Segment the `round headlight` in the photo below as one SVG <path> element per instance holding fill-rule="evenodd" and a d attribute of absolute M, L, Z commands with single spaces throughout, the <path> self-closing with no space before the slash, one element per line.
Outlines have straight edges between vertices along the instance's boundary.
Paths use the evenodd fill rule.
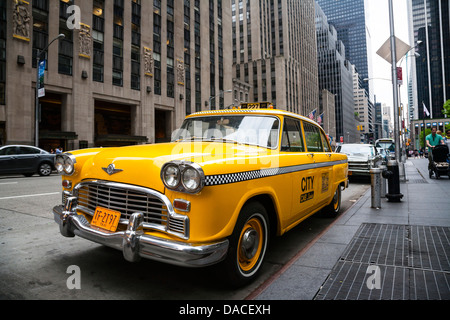
<path fill-rule="evenodd" d="M 200 185 L 201 181 L 201 177 L 199 173 L 196 169 L 192 168 L 187 168 L 183 173 L 182 182 L 184 187 L 189 191 L 194 191 L 198 189 Z"/>
<path fill-rule="evenodd" d="M 178 185 L 180 181 L 180 171 L 178 166 L 174 165 L 169 165 L 164 168 L 163 175 L 163 181 L 165 185 L 169 188 L 176 188 Z"/>
<path fill-rule="evenodd" d="M 66 157 L 64 163 L 64 172 L 68 175 L 70 175 L 74 173 L 74 162 L 71 157 Z"/>
<path fill-rule="evenodd" d="M 55 161 L 55 167 L 58 173 L 62 174 L 64 170 L 64 162 L 65 164 L 64 157 L 62 156 L 56 156 Z"/>

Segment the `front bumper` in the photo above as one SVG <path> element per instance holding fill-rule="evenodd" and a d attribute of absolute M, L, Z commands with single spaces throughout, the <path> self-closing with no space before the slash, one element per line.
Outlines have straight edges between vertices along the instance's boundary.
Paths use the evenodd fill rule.
<path fill-rule="evenodd" d="M 66 206 L 55 206 L 53 210 L 55 222 L 59 224 L 61 234 L 66 237 L 73 237 L 76 235 L 81 237 L 122 251 L 125 259 L 131 262 L 136 262 L 143 258 L 155 260 L 171 264 L 188 267 L 202 267 L 215 264 L 223 260 L 226 256 L 229 244 L 228 240 L 206 245 L 197 245 L 164 239 L 144 234 L 142 227 L 143 215 L 140 213 L 135 213 L 131 217 L 126 231 L 110 232 L 92 228 L 85 217 L 77 214 L 75 210 L 71 206 L 71 199 L 67 199 Z"/>

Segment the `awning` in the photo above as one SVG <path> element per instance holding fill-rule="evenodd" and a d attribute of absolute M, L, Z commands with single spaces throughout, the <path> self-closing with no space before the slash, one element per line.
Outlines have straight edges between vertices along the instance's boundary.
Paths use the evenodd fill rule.
<path fill-rule="evenodd" d="M 123 135 L 113 134 L 109 134 L 107 135 L 97 135 L 96 137 L 96 141 L 113 142 L 119 142 L 138 143 L 147 143 L 149 139 L 145 136 L 137 136 Z"/>
<path fill-rule="evenodd" d="M 39 137 L 41 139 L 47 139 L 54 140 L 52 139 L 61 140 L 74 140 L 78 139 L 78 135 L 74 132 L 51 131 L 41 131 Z"/>

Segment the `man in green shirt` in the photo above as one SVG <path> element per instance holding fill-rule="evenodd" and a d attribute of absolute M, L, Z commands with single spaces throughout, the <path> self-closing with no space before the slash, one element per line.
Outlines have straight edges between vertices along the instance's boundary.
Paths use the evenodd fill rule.
<path fill-rule="evenodd" d="M 432 127 L 431 135 L 430 133 L 426 138 L 426 144 L 428 148 L 429 154 L 428 152 L 429 166 L 429 170 L 433 169 L 432 168 L 431 164 L 432 160 L 432 151 L 436 146 L 440 144 L 444 145 L 445 144 L 444 139 L 441 135 L 437 134 L 437 129 L 436 127 Z"/>

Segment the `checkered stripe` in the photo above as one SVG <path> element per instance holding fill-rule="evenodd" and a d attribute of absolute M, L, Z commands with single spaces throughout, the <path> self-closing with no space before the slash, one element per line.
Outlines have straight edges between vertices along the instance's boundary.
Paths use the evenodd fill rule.
<path fill-rule="evenodd" d="M 251 180 L 283 174 L 299 170 L 294 170 L 293 171 L 294 167 L 288 167 L 286 168 L 274 168 L 257 170 L 244 172 L 227 174 L 206 176 L 205 179 L 205 186 L 211 186 L 218 185 L 227 184 L 245 181 Z"/>
<path fill-rule="evenodd" d="M 277 168 L 273 168 L 257 170 L 235 173 L 216 175 L 210 175 L 205 177 L 205 186 L 213 186 L 233 183 L 251 180 L 285 174 L 300 171 L 312 169 L 320 167 L 337 165 L 338 164 L 345 163 L 348 161 L 334 161 L 336 162 L 325 163 L 307 164 L 287 167 Z"/>

